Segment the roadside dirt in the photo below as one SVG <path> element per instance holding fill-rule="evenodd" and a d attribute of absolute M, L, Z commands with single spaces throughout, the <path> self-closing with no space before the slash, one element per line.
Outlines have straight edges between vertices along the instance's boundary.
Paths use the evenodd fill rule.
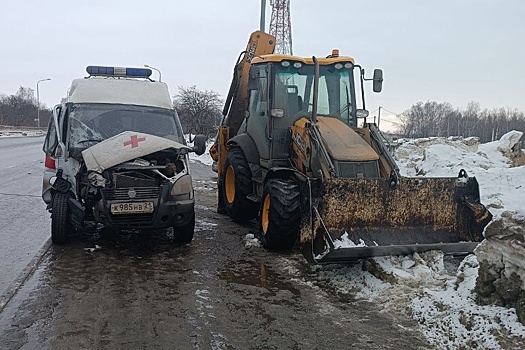
<path fill-rule="evenodd" d="M 175 246 L 170 239 L 170 233 L 165 231 L 142 233 L 130 232 L 117 235 L 107 232 L 101 232 L 78 238 L 68 246 L 51 248 L 39 268 L 0 315 L 0 349 L 353 349 L 430 349 L 414 322 L 401 315 L 384 312 L 380 305 L 355 300 L 338 294 L 315 278 L 315 270 L 310 267 L 298 251 L 282 254 L 266 251 L 258 246 L 246 247 L 245 236 L 249 233 L 255 234 L 256 224 L 241 226 L 215 212 L 216 192 L 209 183 L 199 183 L 197 187 L 197 223 L 195 239 L 189 246 Z M 83 249 L 100 245 L 103 249 L 90 253 Z"/>

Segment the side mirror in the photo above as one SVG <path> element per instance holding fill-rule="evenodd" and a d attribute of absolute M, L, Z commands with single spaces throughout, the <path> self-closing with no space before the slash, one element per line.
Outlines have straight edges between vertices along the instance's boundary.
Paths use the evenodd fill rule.
<path fill-rule="evenodd" d="M 206 144 L 207 138 L 205 135 L 201 134 L 194 136 L 194 147 L 190 150 L 196 153 L 198 155 L 203 155 L 206 149 Z"/>
<path fill-rule="evenodd" d="M 356 112 L 356 117 L 359 119 L 363 119 L 368 117 L 369 115 L 369 111 L 364 109 L 357 109 Z"/>
<path fill-rule="evenodd" d="M 374 69 L 373 82 L 373 91 L 377 93 L 381 92 L 382 91 L 383 75 L 383 71 L 380 69 Z"/>

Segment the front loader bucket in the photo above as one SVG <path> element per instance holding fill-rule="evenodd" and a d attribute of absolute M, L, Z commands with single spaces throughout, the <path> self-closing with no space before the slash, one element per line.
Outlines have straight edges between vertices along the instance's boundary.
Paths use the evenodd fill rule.
<path fill-rule="evenodd" d="M 493 216 L 479 201 L 479 187 L 475 178 L 467 178 L 463 170 L 459 178 L 400 178 L 394 189 L 390 179 L 325 179 L 307 183 L 303 188 L 303 194 L 309 204 L 301 224 L 300 236 L 301 248 L 307 260 L 313 263 L 326 263 L 352 261 L 373 256 L 402 255 L 438 249 L 447 254 L 469 254 L 483 238 L 483 229 Z"/>

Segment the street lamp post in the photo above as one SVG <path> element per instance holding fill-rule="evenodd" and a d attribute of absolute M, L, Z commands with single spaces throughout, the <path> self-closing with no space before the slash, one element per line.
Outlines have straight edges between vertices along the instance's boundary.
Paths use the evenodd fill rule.
<path fill-rule="evenodd" d="M 161 73 L 159 69 L 153 67 L 146 64 L 144 64 L 144 67 L 146 67 L 154 70 L 158 72 L 159 74 L 159 82 L 161 82 Z"/>
<path fill-rule="evenodd" d="M 38 81 L 37 82 L 36 86 L 37 96 L 37 127 L 40 128 L 40 118 L 39 114 L 40 110 L 39 89 L 39 83 L 43 81 L 47 81 L 52 80 L 49 78 L 45 78 L 47 79 L 42 79 Z"/>

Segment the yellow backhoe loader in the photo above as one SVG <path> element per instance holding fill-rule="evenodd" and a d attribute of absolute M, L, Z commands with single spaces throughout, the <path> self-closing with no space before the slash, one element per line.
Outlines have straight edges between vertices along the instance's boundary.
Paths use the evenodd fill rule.
<path fill-rule="evenodd" d="M 388 151 L 383 137 L 375 124 L 367 122 L 368 113 L 365 108 L 364 81 L 372 80 L 374 93 L 382 90 L 383 74 L 379 69 L 374 70 L 373 78 L 365 78 L 364 69 L 350 57 L 338 55 L 337 49 L 324 58 L 307 58 L 274 54 L 275 38 L 263 32 L 253 32 L 246 49 L 238 58 L 223 113 L 224 117 L 215 144 L 210 151 L 218 173 L 218 210 L 229 215 L 234 221 L 245 222 L 258 217 L 260 238 L 267 249 L 289 249 L 299 240 L 302 251 L 308 261 L 314 263 L 343 262 L 374 256 L 395 255 L 439 249 L 448 254 L 470 253 L 483 238 L 482 231 L 491 218 L 490 212 L 480 203 L 478 182 L 461 169 L 457 177 L 443 178 L 401 178 L 396 163 Z"/>

